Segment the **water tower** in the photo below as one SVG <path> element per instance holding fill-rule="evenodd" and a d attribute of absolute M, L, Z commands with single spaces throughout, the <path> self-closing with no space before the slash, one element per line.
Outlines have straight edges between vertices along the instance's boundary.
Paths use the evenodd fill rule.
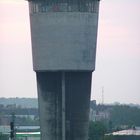
<path fill-rule="evenodd" d="M 91 83 L 92 73 L 95 68 L 96 44 L 97 36 L 98 18 L 99 4 L 99 0 L 28 0 L 29 2 L 30 15 L 31 33 L 32 42 L 33 62 L 33 66 L 35 73 L 36 71 L 37 79 L 38 97 L 39 103 L 40 123 L 41 129 L 41 140 L 88 140 L 88 131 L 89 111 L 91 88 Z"/>

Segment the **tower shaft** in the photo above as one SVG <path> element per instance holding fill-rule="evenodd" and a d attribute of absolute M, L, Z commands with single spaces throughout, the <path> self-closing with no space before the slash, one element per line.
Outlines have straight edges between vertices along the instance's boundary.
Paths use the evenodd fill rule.
<path fill-rule="evenodd" d="M 38 91 L 39 103 L 40 121 L 41 125 L 42 139 L 45 140 L 45 139 L 52 140 L 87 140 L 88 136 L 88 130 L 89 108 L 90 93 L 91 85 L 91 77 L 92 73 L 90 72 L 41 72 L 37 72 Z M 65 115 L 65 117 L 63 117 L 63 116 L 63 111 Z M 64 101 L 63 97 L 64 99 L 65 97 L 65 103 Z"/>
<path fill-rule="evenodd" d="M 88 140 L 88 128 L 89 112 L 89 108 L 91 89 L 91 81 L 92 73 L 95 69 L 96 43 L 97 38 L 98 16 L 99 4 L 99 0 L 29 0 L 30 13 L 31 35 L 32 41 L 33 63 L 33 68 L 36 73 L 37 79 L 38 94 L 39 106 L 40 122 L 41 130 L 41 140 Z"/>

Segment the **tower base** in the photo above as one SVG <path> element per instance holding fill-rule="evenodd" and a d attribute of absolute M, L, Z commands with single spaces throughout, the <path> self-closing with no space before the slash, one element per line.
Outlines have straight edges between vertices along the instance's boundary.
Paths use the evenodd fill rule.
<path fill-rule="evenodd" d="M 92 72 L 37 72 L 37 82 L 38 90 L 39 110 L 40 116 L 41 136 L 41 140 L 88 140 L 88 134 L 89 112 L 90 99 L 91 87 L 91 82 Z"/>

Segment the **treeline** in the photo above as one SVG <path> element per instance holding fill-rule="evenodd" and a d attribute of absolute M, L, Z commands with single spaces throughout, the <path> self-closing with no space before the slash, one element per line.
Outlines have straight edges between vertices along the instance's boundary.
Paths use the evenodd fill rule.
<path fill-rule="evenodd" d="M 110 115 L 109 119 L 105 119 L 100 121 L 90 121 L 89 130 L 89 140 L 112 140 L 113 138 L 111 136 L 105 137 L 105 134 L 108 133 L 112 133 L 112 132 L 121 130 L 126 129 L 135 128 L 135 126 L 140 126 L 140 108 L 136 107 L 134 107 L 126 105 L 112 105 L 114 106 L 97 105 L 96 108 L 96 110 L 101 111 L 107 111 L 111 114 Z"/>
<path fill-rule="evenodd" d="M 40 117 L 36 116 L 33 118 L 29 116 L 23 117 L 17 117 L 16 115 L 15 121 L 15 125 L 18 126 L 39 126 L 39 118 Z"/>
<path fill-rule="evenodd" d="M 90 121 L 89 126 L 89 140 L 104 140 L 104 135 L 107 131 L 107 129 L 106 125 L 102 122 L 98 121 L 96 122 Z"/>
<path fill-rule="evenodd" d="M 22 106 L 17 105 L 19 106 L 16 105 L 18 104 L 11 104 L 7 105 L 9 104 L 6 105 L 0 104 L 0 125 L 9 125 L 12 118 L 12 114 L 14 114 L 15 118 L 15 124 L 18 126 L 34 126 L 39 125 L 39 119 L 38 108 L 30 108 L 32 107 L 26 108 Z"/>
<path fill-rule="evenodd" d="M 36 108 L 18 108 L 14 107 L 16 108 L 0 108 L 0 115 L 10 115 L 14 113 L 16 115 L 31 115 L 38 116 L 38 109 Z"/>
<path fill-rule="evenodd" d="M 17 98 L 0 98 L 0 106 L 6 106 L 4 107 L 15 104 L 17 107 L 30 108 L 38 108 L 38 99 L 36 98 L 21 98 L 15 97 Z"/>
<path fill-rule="evenodd" d="M 120 127 L 121 125 L 125 126 L 125 125 L 129 127 L 136 126 L 140 126 L 140 109 L 137 107 L 133 107 L 126 105 L 116 105 L 112 106 L 112 108 L 110 112 L 110 120 L 112 124 L 112 127 Z"/>
<path fill-rule="evenodd" d="M 115 105 L 102 105 L 98 104 L 98 105 L 94 102 L 92 103 L 91 101 L 91 108 L 96 111 L 97 115 L 97 118 L 101 111 L 101 114 L 109 114 L 109 116 L 106 120 L 102 120 L 107 128 L 107 131 L 121 129 L 126 127 L 139 126 L 140 126 L 140 110 L 139 106 L 121 105 L 123 104 Z M 14 112 L 16 116 L 21 115 L 23 115 L 23 119 L 26 120 L 30 120 L 31 115 L 33 115 L 35 119 L 35 121 L 38 116 L 38 103 L 36 98 L 0 98 L 0 117 L 2 116 L 7 117 L 5 116 L 9 116 Z M 22 120 L 21 122 L 22 122 L 26 122 Z M 3 121 L 3 118 L 0 120 Z M 26 117 L 27 115 L 28 117 L 28 118 Z M 33 123 L 34 122 L 30 123 L 33 124 Z M 27 123 L 23 123 L 25 124 Z"/>

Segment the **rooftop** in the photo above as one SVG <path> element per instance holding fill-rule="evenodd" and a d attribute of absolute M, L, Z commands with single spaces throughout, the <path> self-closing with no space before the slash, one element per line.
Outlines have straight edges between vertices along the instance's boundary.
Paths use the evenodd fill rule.
<path fill-rule="evenodd" d="M 135 129 L 122 130 L 120 131 L 114 132 L 106 135 L 136 135 L 140 136 L 140 127 L 135 127 Z"/>

